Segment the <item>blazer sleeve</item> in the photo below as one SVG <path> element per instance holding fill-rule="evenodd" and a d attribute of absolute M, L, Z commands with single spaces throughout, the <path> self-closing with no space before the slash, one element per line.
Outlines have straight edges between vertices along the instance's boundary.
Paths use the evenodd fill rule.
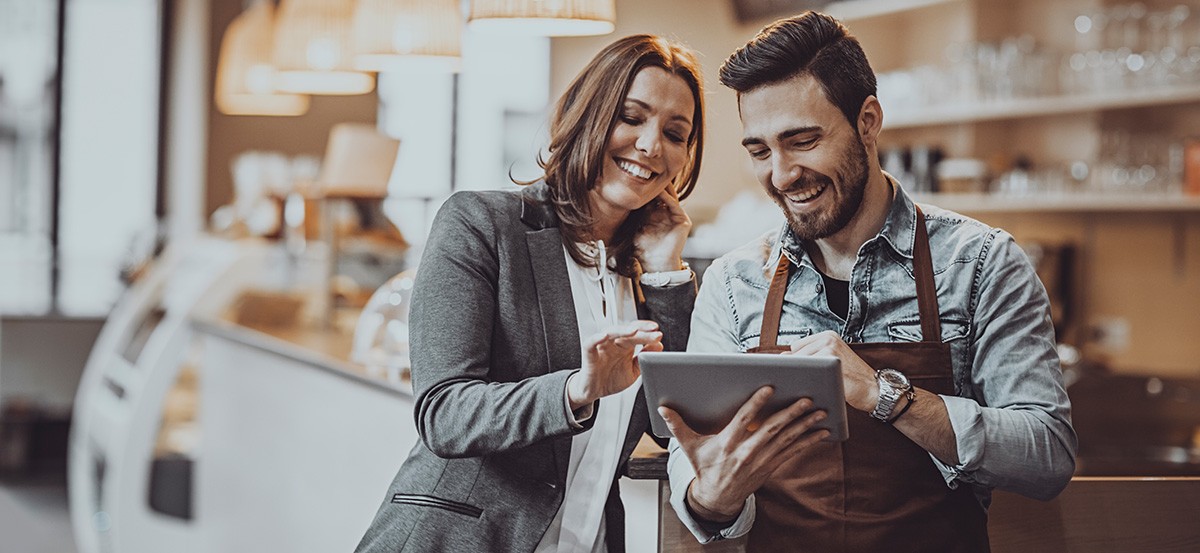
<path fill-rule="evenodd" d="M 566 380 L 573 371 L 557 371 L 512 382 L 497 382 L 490 374 L 530 374 L 529 368 L 493 366 L 491 341 L 496 323 L 498 279 L 509 278 L 501 269 L 497 243 L 500 224 L 518 224 L 515 219 L 508 221 L 479 193 L 457 193 L 447 200 L 436 217 L 415 280 L 410 315 L 410 342 L 417 431 L 425 446 L 442 458 L 474 457 L 522 448 L 553 437 L 571 435 L 590 427 L 590 420 L 581 426 L 571 426 L 564 397 Z"/>
<path fill-rule="evenodd" d="M 645 302 L 639 309 L 639 317 L 657 322 L 663 334 L 664 351 L 685 351 L 690 333 L 690 322 L 697 293 L 695 277 L 689 282 L 669 287 L 661 287 L 640 285 Z"/>

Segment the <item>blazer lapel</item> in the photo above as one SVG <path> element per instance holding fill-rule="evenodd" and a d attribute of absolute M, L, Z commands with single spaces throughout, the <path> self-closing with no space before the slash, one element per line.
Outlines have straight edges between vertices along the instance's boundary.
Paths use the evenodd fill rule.
<path fill-rule="evenodd" d="M 531 228 L 526 233 L 528 253 L 534 284 L 534 291 L 543 328 L 548 371 L 582 367 L 582 358 L 579 331 L 567 269 L 561 234 L 557 226 L 557 218 L 546 201 L 547 190 L 543 183 L 528 186 L 523 192 L 522 222 Z M 569 462 L 572 439 L 555 439 L 554 448 L 557 474 L 565 478 Z"/>
<path fill-rule="evenodd" d="M 526 237 L 538 306 L 545 334 L 547 357 L 547 365 L 551 371 L 566 368 L 577 368 L 581 366 L 581 356 L 578 324 L 574 307 L 560 233 L 556 227 L 527 232 Z"/>

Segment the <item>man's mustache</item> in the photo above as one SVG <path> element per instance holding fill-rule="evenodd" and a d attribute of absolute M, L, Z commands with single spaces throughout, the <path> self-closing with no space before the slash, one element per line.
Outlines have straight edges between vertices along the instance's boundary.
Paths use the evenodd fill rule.
<path fill-rule="evenodd" d="M 805 170 L 802 174 L 784 189 L 776 189 L 778 193 L 784 195 L 805 190 L 811 189 L 815 186 L 822 185 L 832 185 L 833 182 L 831 178 L 823 174 L 807 170 Z"/>

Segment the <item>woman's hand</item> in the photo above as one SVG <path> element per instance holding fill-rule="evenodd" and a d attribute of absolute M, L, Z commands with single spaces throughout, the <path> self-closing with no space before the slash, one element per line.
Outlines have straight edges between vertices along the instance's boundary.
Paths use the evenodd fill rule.
<path fill-rule="evenodd" d="M 639 320 L 610 328 L 593 336 L 583 344 L 582 369 L 567 380 L 567 391 L 572 410 L 576 410 L 603 397 L 623 391 L 633 384 L 641 373 L 634 355 L 640 345 L 642 351 L 661 351 L 663 347 L 661 343 L 662 333 L 654 321 Z"/>
<path fill-rule="evenodd" d="M 649 212 L 646 222 L 634 238 L 637 258 L 644 272 L 663 272 L 682 269 L 682 252 L 693 223 L 676 198 L 673 186 L 669 186 L 647 205 Z"/>

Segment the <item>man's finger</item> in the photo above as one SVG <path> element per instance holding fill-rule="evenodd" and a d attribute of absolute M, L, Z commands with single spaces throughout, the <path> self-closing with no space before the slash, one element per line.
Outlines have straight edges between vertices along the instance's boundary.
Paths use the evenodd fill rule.
<path fill-rule="evenodd" d="M 665 406 L 660 406 L 657 411 L 663 419 L 669 429 L 682 446 L 686 449 L 700 437 L 673 409 Z"/>
<path fill-rule="evenodd" d="M 787 407 L 771 415 L 762 423 L 761 427 L 764 433 L 769 434 L 778 434 L 788 427 L 811 410 L 813 407 L 813 403 L 810 398 L 802 398 Z"/>
<path fill-rule="evenodd" d="M 800 439 L 793 441 L 781 449 L 777 452 L 773 453 L 772 462 L 767 466 L 763 467 L 767 474 L 771 475 L 787 467 L 791 471 L 795 471 L 795 465 L 790 465 L 787 461 L 793 459 L 806 450 L 814 446 L 830 434 L 827 430 L 822 429 L 810 432 Z M 785 478 L 790 475 L 782 472 L 779 477 Z M 776 478 L 773 475 L 767 478 Z"/>
<path fill-rule="evenodd" d="M 815 340 L 814 335 L 809 335 L 791 342 L 789 346 L 792 352 L 795 352 L 806 346 L 810 344 Z"/>
<path fill-rule="evenodd" d="M 722 432 L 732 432 L 736 434 L 742 434 L 749 431 L 751 426 L 754 425 L 762 408 L 774 393 L 773 387 L 768 385 L 760 388 L 741 406 L 731 421 Z"/>
<path fill-rule="evenodd" d="M 790 459 L 802 451 L 815 445 L 829 436 L 830 432 L 826 429 L 818 429 L 807 433 L 792 441 L 778 452 L 774 455 L 782 459 Z"/>

